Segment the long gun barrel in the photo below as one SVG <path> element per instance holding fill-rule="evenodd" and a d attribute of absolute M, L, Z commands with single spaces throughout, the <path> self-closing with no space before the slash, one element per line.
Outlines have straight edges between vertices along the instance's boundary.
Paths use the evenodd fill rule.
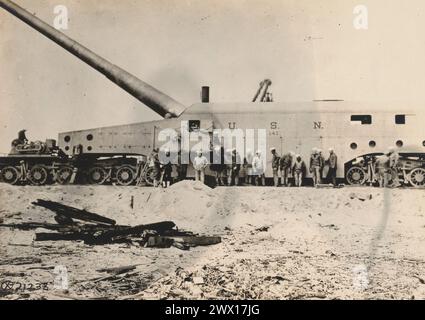
<path fill-rule="evenodd" d="M 7 0 L 0 0 L 0 6 L 39 32 L 104 75 L 113 82 L 163 117 L 178 117 L 186 109 L 185 106 L 124 70 L 101 57 L 41 20 L 11 1 Z"/>

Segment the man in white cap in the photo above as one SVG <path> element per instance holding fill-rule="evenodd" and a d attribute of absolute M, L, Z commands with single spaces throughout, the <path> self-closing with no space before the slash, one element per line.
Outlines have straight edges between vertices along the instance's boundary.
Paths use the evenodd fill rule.
<path fill-rule="evenodd" d="M 274 185 L 275 187 L 279 186 L 279 168 L 280 158 L 276 151 L 276 149 L 275 147 L 271 147 L 270 150 L 272 154 L 272 163 L 273 177 Z"/>
<path fill-rule="evenodd" d="M 336 182 L 337 164 L 337 156 L 335 153 L 333 148 L 329 148 L 329 157 L 327 160 L 327 161 L 329 168 L 328 174 L 327 176 L 334 186 L 336 186 Z"/>
<path fill-rule="evenodd" d="M 207 159 L 203 154 L 202 150 L 198 150 L 197 152 L 197 156 L 193 159 L 193 166 L 195 173 L 195 181 L 201 181 L 203 184 L 205 180 L 205 168 L 206 168 L 208 164 L 208 160 Z"/>
<path fill-rule="evenodd" d="M 252 164 L 253 176 L 255 176 L 255 182 L 258 187 L 259 183 L 260 178 L 262 181 L 262 185 L 265 186 L 265 169 L 264 160 L 262 159 L 260 150 L 257 150 L 255 155 L 253 158 Z"/>
<path fill-rule="evenodd" d="M 310 167 L 310 172 L 312 175 L 313 180 L 313 184 L 315 187 L 319 184 L 321 183 L 320 175 L 321 165 L 321 160 L 320 155 L 317 148 L 313 148 L 310 160 L 309 169 Z"/>

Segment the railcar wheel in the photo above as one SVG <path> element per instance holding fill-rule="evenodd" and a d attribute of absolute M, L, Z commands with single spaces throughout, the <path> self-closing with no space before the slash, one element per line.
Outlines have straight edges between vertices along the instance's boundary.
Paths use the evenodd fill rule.
<path fill-rule="evenodd" d="M 117 184 L 124 186 L 128 186 L 128 185 L 132 184 L 135 178 L 135 173 L 133 169 L 129 166 L 122 166 L 120 167 L 119 167 L 116 173 L 116 178 Z"/>
<path fill-rule="evenodd" d="M 69 183 L 72 177 L 73 172 L 73 168 L 68 166 L 64 166 L 59 168 L 56 174 L 56 182 L 62 185 L 64 185 Z"/>
<path fill-rule="evenodd" d="M 414 187 L 418 188 L 425 187 L 425 169 L 421 168 L 417 168 L 413 170 L 412 170 L 409 175 L 409 181 L 412 185 Z"/>
<path fill-rule="evenodd" d="M 12 166 L 7 166 L 1 170 L 1 177 L 4 183 L 5 182 L 13 185 L 17 183 L 19 179 L 20 175 L 19 170 Z"/>
<path fill-rule="evenodd" d="M 346 176 L 347 182 L 351 185 L 362 185 L 365 183 L 366 179 L 366 173 L 361 167 L 353 166 L 347 172 Z"/>
<path fill-rule="evenodd" d="M 92 184 L 100 185 L 102 184 L 106 181 L 107 177 L 107 171 L 102 167 L 94 167 L 90 169 L 88 173 L 88 179 L 91 185 Z"/>
<path fill-rule="evenodd" d="M 47 182 L 48 176 L 48 172 L 46 168 L 40 165 L 34 165 L 30 170 L 28 176 L 28 180 L 34 185 L 43 185 Z"/>
<path fill-rule="evenodd" d="M 153 186 L 154 184 L 155 172 L 153 167 L 148 167 L 145 173 L 145 176 L 144 176 L 146 184 L 150 186 Z"/>

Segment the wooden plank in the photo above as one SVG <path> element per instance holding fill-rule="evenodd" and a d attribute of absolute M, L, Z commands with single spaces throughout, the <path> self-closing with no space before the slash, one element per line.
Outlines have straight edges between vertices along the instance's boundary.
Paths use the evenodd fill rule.
<path fill-rule="evenodd" d="M 72 233 L 36 233 L 35 236 L 35 241 L 74 241 L 81 240 L 86 242 L 86 241 L 90 242 L 93 241 L 93 236 L 89 234 L 80 232 L 74 232 Z"/>
<path fill-rule="evenodd" d="M 145 247 L 168 248 L 171 247 L 174 242 L 174 239 L 168 237 L 156 236 L 151 236 L 149 237 L 148 238 L 146 244 L 145 242 Z"/>
<path fill-rule="evenodd" d="M 20 265 L 33 264 L 40 263 L 42 262 L 41 258 L 33 257 L 17 257 L 15 258 L 3 260 L 0 261 L 0 265 Z"/>
<path fill-rule="evenodd" d="M 180 237 L 171 237 L 177 242 L 181 242 L 188 245 L 193 246 L 203 246 L 212 245 L 216 244 L 221 243 L 221 237 L 215 236 L 184 236 Z"/>
<path fill-rule="evenodd" d="M 172 229 L 176 225 L 170 221 L 165 221 L 163 222 L 155 223 L 130 227 L 131 226 L 114 226 L 92 225 L 82 225 L 77 228 L 74 226 L 61 227 L 61 229 L 56 229 L 57 233 L 36 233 L 35 241 L 56 241 L 60 240 L 67 241 L 83 240 L 86 244 L 97 245 L 112 243 L 132 242 L 133 241 L 132 237 L 141 238 L 139 239 L 143 242 L 147 241 L 147 236 L 146 231 L 154 231 L 154 233 L 159 234 L 163 233 Z"/>
<path fill-rule="evenodd" d="M 144 231 L 152 230 L 160 234 L 173 229 L 175 226 L 174 222 L 170 221 L 161 222 L 149 224 L 123 228 L 110 230 L 105 231 L 95 235 L 95 242 L 102 243 L 108 243 L 112 242 L 114 238 L 130 237 L 132 236 L 137 237 L 141 237 Z"/>
<path fill-rule="evenodd" d="M 95 232 L 104 231 L 108 230 L 115 229 L 119 230 L 128 228 L 130 226 L 110 226 L 106 225 L 84 224 L 63 225 L 46 223 L 28 222 L 24 222 L 17 224 L 0 224 L 0 227 L 4 227 L 21 230 L 25 230 L 25 231 L 37 229 L 39 228 L 56 231 L 64 233 L 75 232 Z"/>
<path fill-rule="evenodd" d="M 115 225 L 116 221 L 112 219 L 102 216 L 98 214 L 68 206 L 57 202 L 39 199 L 31 204 L 40 206 L 72 219 L 75 219 L 90 222 L 102 223 L 110 225 Z"/>
<path fill-rule="evenodd" d="M 29 223 L 9 224 L 0 224 L 0 227 L 22 230 L 26 231 L 35 229 L 40 228 L 42 228 L 50 230 L 58 230 L 64 227 L 55 224 L 43 223 L 37 223 L 29 222 Z"/>
<path fill-rule="evenodd" d="M 168 244 L 168 247 L 176 243 L 182 244 L 184 246 L 204 246 L 217 244 L 221 242 L 221 237 L 215 236 L 165 236 L 160 235 L 154 236 L 149 237 L 148 242 L 146 246 L 159 247 L 164 246 Z M 179 245 L 176 246 L 179 247 Z"/>
<path fill-rule="evenodd" d="M 134 270 L 139 264 L 134 264 L 136 265 L 131 265 L 116 267 L 108 268 L 104 268 L 96 270 L 98 272 L 105 272 L 109 273 L 118 274 L 125 273 Z"/>

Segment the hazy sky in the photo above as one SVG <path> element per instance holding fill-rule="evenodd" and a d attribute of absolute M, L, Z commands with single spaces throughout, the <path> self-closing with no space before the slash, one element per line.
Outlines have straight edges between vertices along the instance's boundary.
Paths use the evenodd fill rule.
<path fill-rule="evenodd" d="M 53 8 L 57 5 L 66 5 L 69 15 L 69 29 L 64 32 L 97 53 L 187 105 L 198 102 L 200 86 L 211 85 L 211 101 L 251 101 L 261 79 L 269 78 L 273 80 L 272 90 L 276 101 L 292 101 L 335 98 L 358 101 L 410 101 L 424 101 L 425 83 L 425 36 L 425 0 L 366 0 L 362 1 L 340 0 L 266 0 L 257 1 L 201 0 L 197 1 L 181 0 L 15 0 L 18 4 L 52 25 L 54 17 Z M 26 128 L 30 139 L 44 140 L 49 137 L 57 138 L 58 132 L 159 119 L 153 112 L 98 73 L 5 11 L 0 8 L 0 152 L 8 152 L 11 140 L 19 129 Z M 353 8 L 360 3 L 368 7 L 369 25 L 367 30 L 356 30 L 353 26 Z"/>

